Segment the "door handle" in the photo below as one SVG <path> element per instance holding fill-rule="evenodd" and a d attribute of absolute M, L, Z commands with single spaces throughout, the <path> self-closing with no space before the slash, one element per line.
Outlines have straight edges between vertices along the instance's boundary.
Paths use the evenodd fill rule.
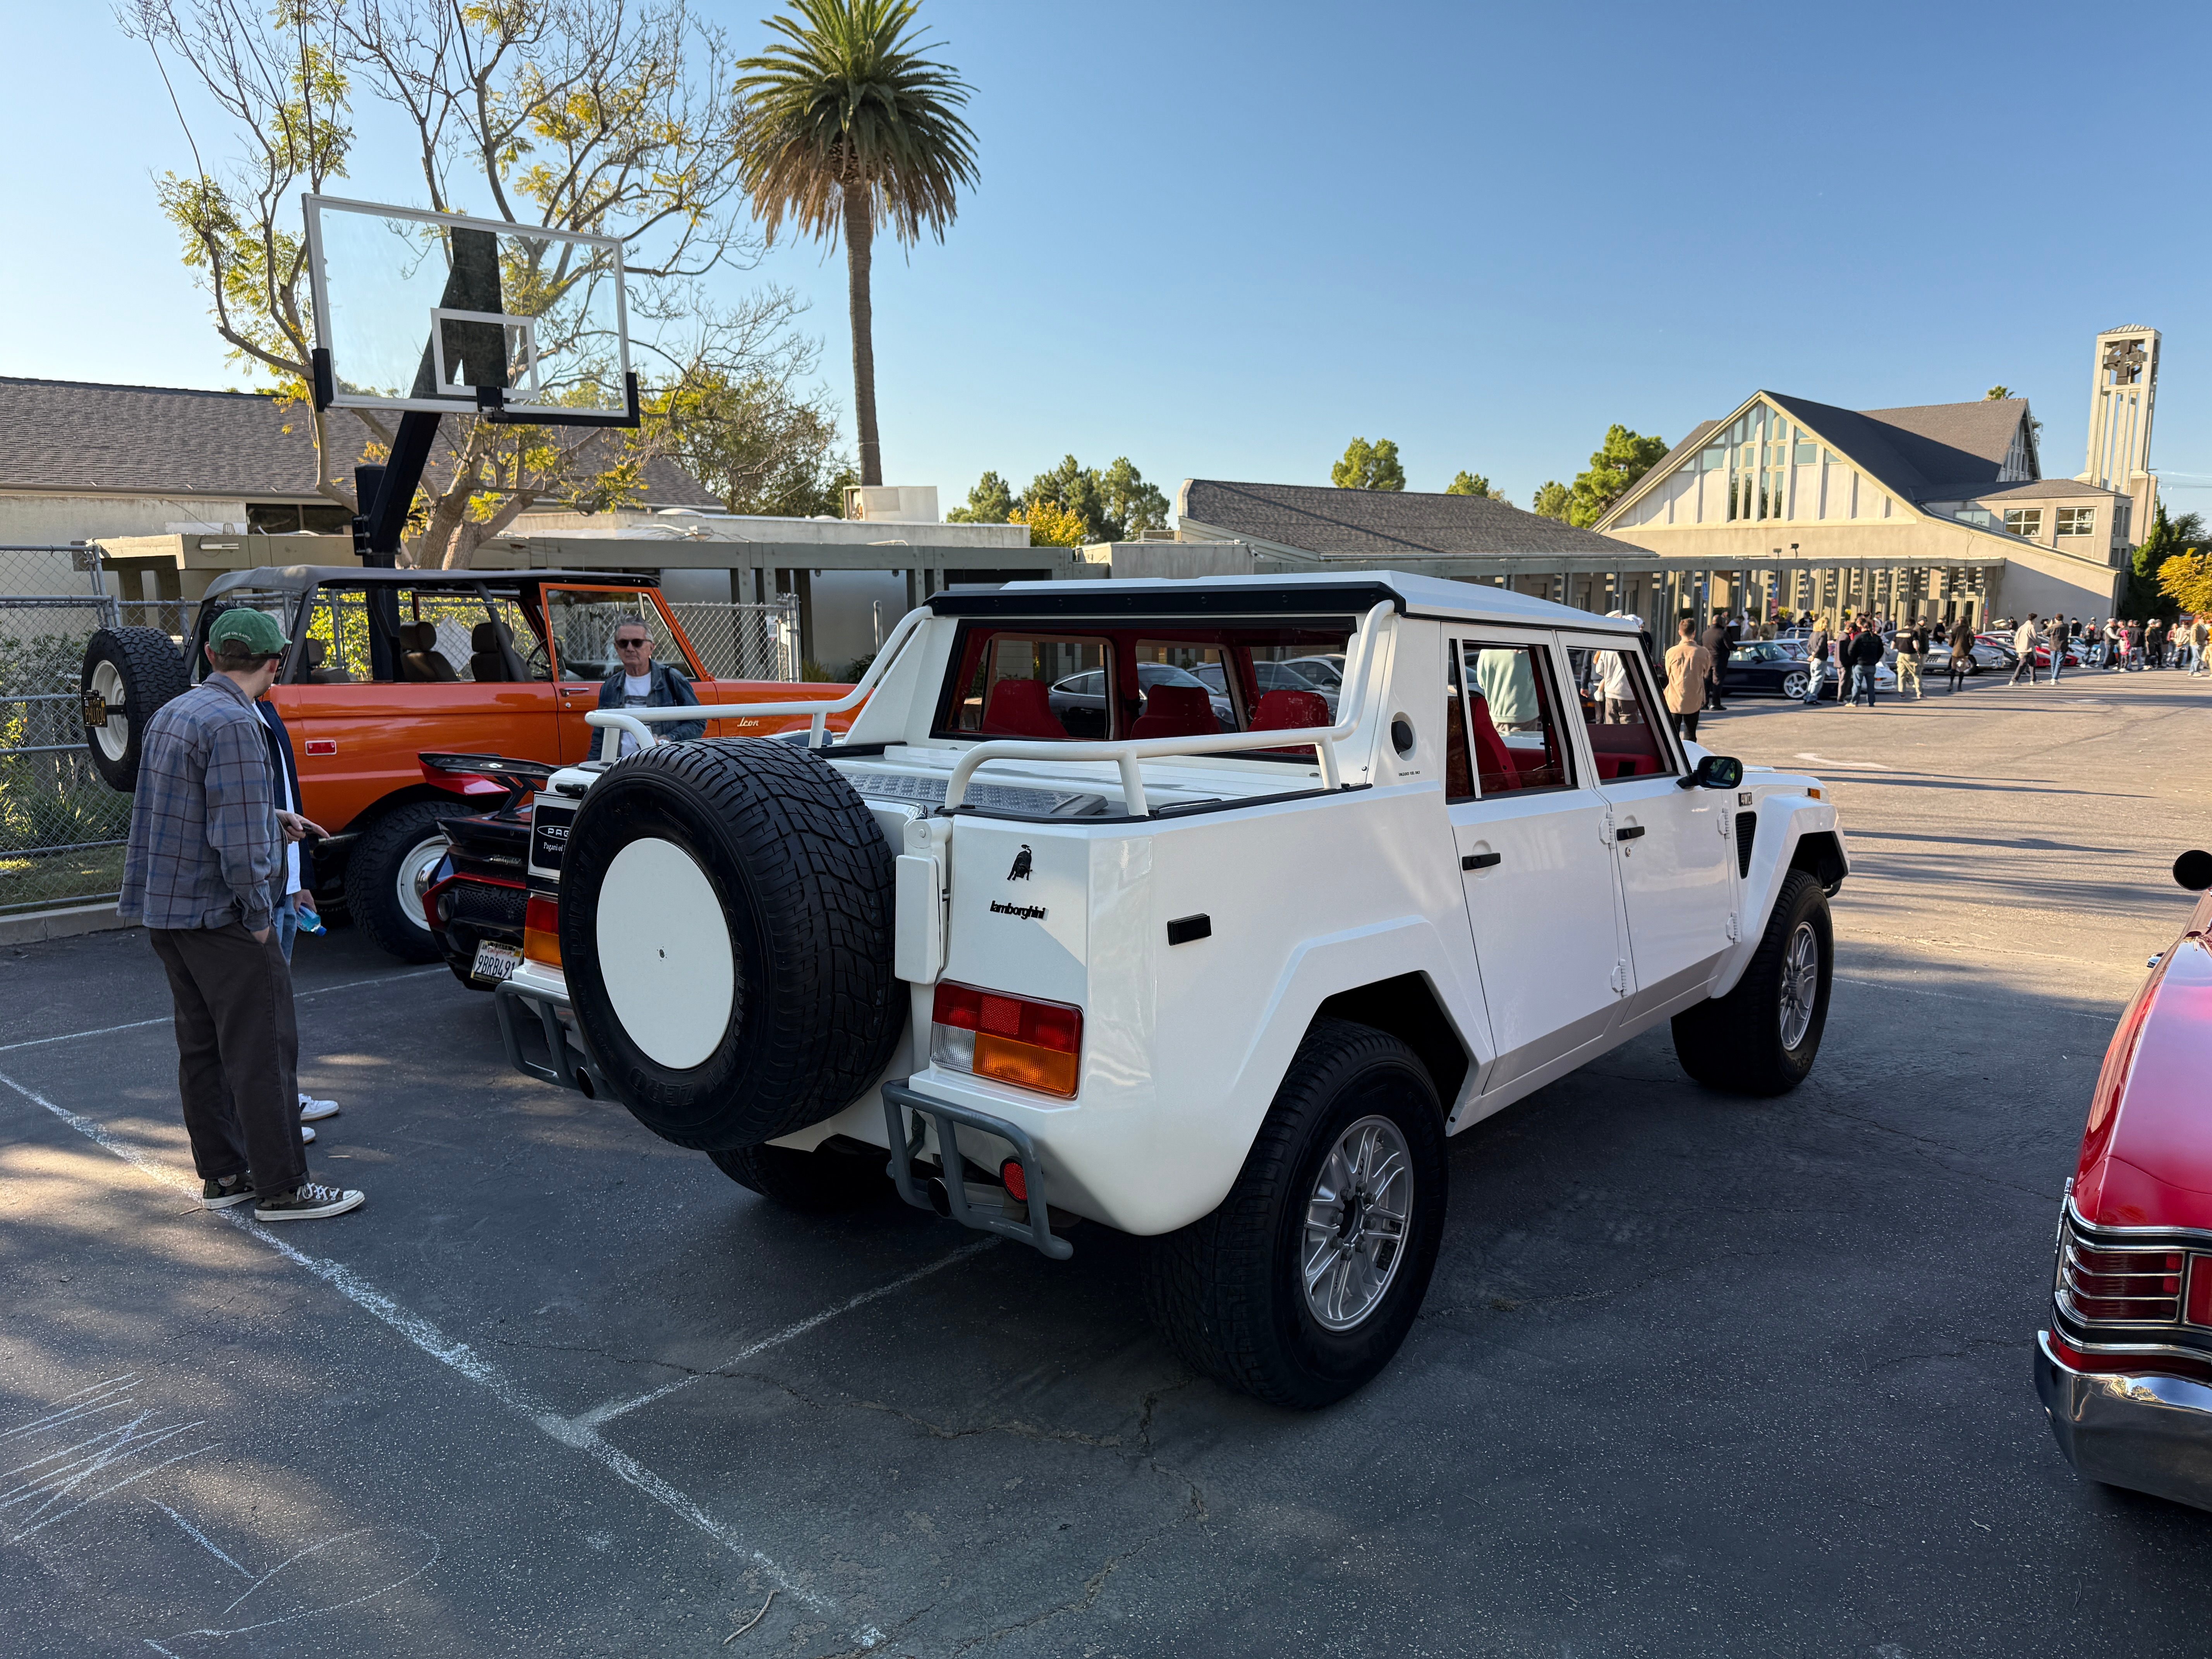
<path fill-rule="evenodd" d="M 1463 855 L 1461 860 L 1461 867 L 1464 872 L 1496 866 L 1502 862 L 1502 854 L 1493 852 Z"/>
<path fill-rule="evenodd" d="M 1645 827 L 1639 825 L 1631 825 L 1616 830 L 1615 839 L 1620 841 L 1626 841 L 1643 836 L 1645 833 Z"/>

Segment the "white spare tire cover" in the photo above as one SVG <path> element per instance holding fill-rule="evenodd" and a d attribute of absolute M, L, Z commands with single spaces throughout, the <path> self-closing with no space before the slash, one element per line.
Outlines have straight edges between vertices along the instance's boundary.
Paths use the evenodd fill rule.
<path fill-rule="evenodd" d="M 599 955 L 611 1010 L 634 1042 L 651 1059 L 671 1070 L 690 1070 L 703 1063 L 720 1044 L 732 1012 L 735 976 L 731 937 L 714 889 L 694 858 L 669 841 L 648 838 L 633 842 L 621 849 L 609 866 L 599 896 Z"/>

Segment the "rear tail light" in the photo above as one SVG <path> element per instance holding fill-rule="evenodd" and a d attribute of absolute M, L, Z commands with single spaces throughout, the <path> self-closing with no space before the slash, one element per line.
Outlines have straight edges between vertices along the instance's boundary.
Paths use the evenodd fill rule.
<path fill-rule="evenodd" d="M 2212 1328 L 2212 1255 L 2192 1255 L 2190 1261 L 2185 1320 L 2193 1326 Z"/>
<path fill-rule="evenodd" d="M 2069 1242 L 2063 1259 L 2063 1289 L 2083 1319 L 2090 1321 L 2171 1323 L 2180 1316 L 2182 1284 L 2185 1259 L 2181 1252 L 2160 1249 L 2101 1249 Z"/>
<path fill-rule="evenodd" d="M 524 958 L 546 965 L 558 968 L 563 964 L 558 933 L 558 902 L 553 897 L 532 894 L 527 899 L 525 915 Z"/>
<path fill-rule="evenodd" d="M 935 1064 L 1066 1098 L 1078 1092 L 1083 1012 L 1073 1006 L 1016 996 L 944 981 L 937 988 L 933 1002 L 931 1056 Z"/>

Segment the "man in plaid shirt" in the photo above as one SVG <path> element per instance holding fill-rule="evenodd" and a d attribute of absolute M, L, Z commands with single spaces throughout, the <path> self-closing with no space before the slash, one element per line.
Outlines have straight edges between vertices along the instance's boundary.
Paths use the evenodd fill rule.
<path fill-rule="evenodd" d="M 211 670 L 201 684 L 161 708 L 147 724 L 133 805 L 118 913 L 144 926 L 173 989 L 183 1113 L 207 1208 L 227 1208 L 252 1200 L 258 1221 L 325 1218 L 359 1206 L 365 1194 L 311 1183 L 298 1124 L 297 1042 L 289 976 L 273 927 L 276 879 L 286 869 L 283 844 L 315 828 L 296 814 L 279 811 L 265 731 L 253 705 L 276 679 L 289 642 L 270 615 L 242 607 L 226 611 L 210 626 L 207 653 Z"/>

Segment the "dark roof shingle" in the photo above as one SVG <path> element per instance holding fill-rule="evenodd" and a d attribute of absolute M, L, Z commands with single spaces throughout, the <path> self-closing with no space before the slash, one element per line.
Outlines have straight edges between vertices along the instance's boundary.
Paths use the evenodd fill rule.
<path fill-rule="evenodd" d="M 1232 534 L 1270 541 L 1329 556 L 1430 558 L 1471 556 L 1601 556 L 1617 559 L 1626 545 L 1620 539 L 1570 526 L 1486 497 L 1196 479 L 1186 480 L 1177 499 L 1180 517 Z"/>
<path fill-rule="evenodd" d="M 258 393 L 119 386 L 0 377 L 0 489 L 316 501 L 316 458 L 310 409 Z M 720 503 L 673 462 L 656 454 L 644 466 L 647 506 L 717 508 Z M 367 428 L 349 422 L 365 441 Z"/>

